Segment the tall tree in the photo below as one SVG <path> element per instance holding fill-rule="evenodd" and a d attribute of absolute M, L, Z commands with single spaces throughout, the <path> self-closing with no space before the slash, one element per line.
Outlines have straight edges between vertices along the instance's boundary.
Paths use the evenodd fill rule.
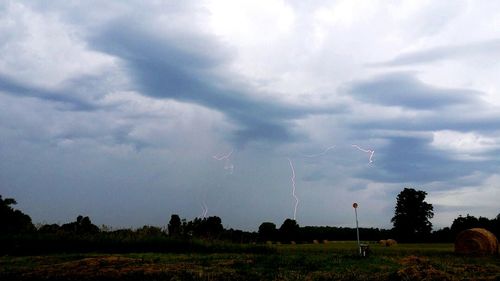
<path fill-rule="evenodd" d="M 221 220 L 221 218 L 217 216 L 211 216 L 206 219 L 205 228 L 207 229 L 205 230 L 208 237 L 209 238 L 218 238 L 221 233 L 222 233 L 224 229 Z"/>
<path fill-rule="evenodd" d="M 181 220 L 178 214 L 172 214 L 171 217 L 170 221 L 168 225 L 168 234 L 171 236 L 177 236 L 180 234 L 181 230 Z"/>
<path fill-rule="evenodd" d="M 397 201 L 395 209 L 395 214 L 391 221 L 394 227 L 393 229 L 398 240 L 405 242 L 422 241 L 429 235 L 432 229 L 432 223 L 428 220 L 433 217 L 433 206 L 425 201 L 427 193 L 423 191 L 419 191 L 412 188 L 406 188 L 397 195 Z"/>
<path fill-rule="evenodd" d="M 299 237 L 300 227 L 295 220 L 291 219 L 286 219 L 281 226 L 279 230 L 280 239 L 285 242 L 296 241 Z"/>
<path fill-rule="evenodd" d="M 18 203 L 15 200 L 11 198 L 2 199 L 2 197 L 0 194 L 0 234 L 8 233 L 9 234 L 34 231 L 34 226 L 33 226 L 31 218 L 27 215 L 18 210 L 15 210 L 10 206 Z"/>
<path fill-rule="evenodd" d="M 270 222 L 263 222 L 259 227 L 258 233 L 259 235 L 259 239 L 262 241 L 271 241 L 275 240 L 277 233 L 276 225 L 274 223 Z"/>

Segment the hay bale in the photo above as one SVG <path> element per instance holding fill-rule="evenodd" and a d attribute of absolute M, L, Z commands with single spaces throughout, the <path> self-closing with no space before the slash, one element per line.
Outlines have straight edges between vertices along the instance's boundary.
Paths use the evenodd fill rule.
<path fill-rule="evenodd" d="M 319 244 L 319 241 L 317 240 L 313 240 L 313 244 Z"/>
<path fill-rule="evenodd" d="M 498 254 L 498 241 L 494 234 L 485 229 L 481 228 L 474 228 L 465 230 L 458 234 L 455 241 L 455 252 L 461 254 L 481 255 Z"/>
<path fill-rule="evenodd" d="M 386 242 L 386 246 L 388 247 L 392 246 L 397 245 L 397 241 L 393 239 L 387 239 Z"/>
<path fill-rule="evenodd" d="M 393 246 L 397 244 L 397 241 L 393 239 L 388 239 L 386 240 L 380 240 L 379 243 L 380 245 L 388 247 Z"/>
<path fill-rule="evenodd" d="M 328 244 L 329 242 L 329 240 L 323 240 L 323 244 Z"/>
<path fill-rule="evenodd" d="M 294 241 L 290 241 L 290 244 L 295 245 L 297 243 Z"/>

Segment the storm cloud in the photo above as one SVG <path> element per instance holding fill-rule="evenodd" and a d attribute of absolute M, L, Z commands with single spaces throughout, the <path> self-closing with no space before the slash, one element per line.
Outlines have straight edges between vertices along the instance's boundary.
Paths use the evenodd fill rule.
<path fill-rule="evenodd" d="M 434 110 L 449 106 L 479 102 L 480 92 L 464 89 L 444 89 L 427 85 L 408 73 L 394 73 L 372 79 L 372 80 L 354 83 L 350 91 L 350 95 L 361 101 L 366 102 L 389 106 L 399 106 L 412 109 L 427 110 Z"/>
<path fill-rule="evenodd" d="M 189 219 L 201 215 L 206 205 L 210 215 L 220 215 L 225 226 L 255 230 L 262 221 L 274 221 L 277 225 L 293 214 L 294 199 L 291 193 L 291 171 L 288 159 L 294 163 L 299 204 L 297 218 L 300 225 L 352 225 L 351 202 L 358 201 L 363 226 L 390 227 L 395 195 L 407 185 L 428 192 L 430 202 L 437 206 L 433 225 L 441 227 L 460 214 L 492 217 L 498 214 L 498 190 L 500 139 L 500 83 L 497 78 L 500 61 L 498 33 L 499 4 L 481 3 L 470 7 L 460 4 L 424 3 L 386 5 L 382 2 L 358 3 L 350 1 L 295 3 L 280 1 L 206 1 L 127 2 L 119 1 L 71 3 L 57 0 L 46 3 L 7 1 L 0 5 L 0 195 L 16 198 L 21 209 L 32 216 L 35 222 L 68 222 L 80 214 L 89 215 L 95 223 L 116 226 L 164 225 L 172 212 Z M 481 208 L 469 202 L 485 201 Z M 226 161 L 217 156 L 231 154 Z"/>

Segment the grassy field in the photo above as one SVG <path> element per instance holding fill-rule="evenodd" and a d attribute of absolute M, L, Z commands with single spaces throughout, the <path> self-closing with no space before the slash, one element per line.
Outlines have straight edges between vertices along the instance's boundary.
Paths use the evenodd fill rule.
<path fill-rule="evenodd" d="M 0 256 L 0 280 L 37 280 L 41 279 L 52 280 L 500 280 L 500 259 L 496 257 L 467 257 L 454 255 L 452 244 L 401 244 L 391 247 L 383 247 L 376 244 L 370 245 L 372 253 L 366 258 L 358 258 L 356 250 L 356 244 L 352 242 L 334 242 L 326 244 L 275 245 L 269 253 L 195 253 L 173 254 L 147 253 L 113 254 L 96 253 L 86 254 L 62 254 L 42 256 Z"/>

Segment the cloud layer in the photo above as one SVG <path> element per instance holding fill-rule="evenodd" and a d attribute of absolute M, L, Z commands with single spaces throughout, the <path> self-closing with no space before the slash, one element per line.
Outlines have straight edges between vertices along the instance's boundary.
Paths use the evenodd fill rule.
<path fill-rule="evenodd" d="M 497 198 L 500 143 L 500 82 L 495 78 L 500 62 L 498 22 L 500 8 L 491 3 L 443 4 L 423 1 L 395 4 L 349 1 L 302 3 L 278 1 L 226 2 L 123 2 L 119 1 L 72 3 L 52 1 L 49 6 L 30 2 L 8 1 L 0 5 L 0 157 L 1 195 L 14 198 L 37 222 L 65 222 L 81 214 L 89 215 L 98 223 L 122 226 L 165 224 L 171 212 L 189 218 L 201 215 L 208 206 L 208 215 L 220 215 L 227 226 L 255 230 L 262 221 L 280 222 L 293 215 L 294 203 L 288 158 L 294 163 L 299 204 L 297 216 L 300 225 L 352 225 L 351 203 L 358 200 L 362 225 L 389 228 L 397 193 L 408 185 L 426 191 L 436 208 L 435 226 L 448 226 L 452 217 L 467 213 L 491 217 L 498 213 L 496 202 L 484 198 Z M 216 156 L 232 152 L 231 156 L 221 161 Z M 373 163 L 368 159 L 373 149 Z"/>

